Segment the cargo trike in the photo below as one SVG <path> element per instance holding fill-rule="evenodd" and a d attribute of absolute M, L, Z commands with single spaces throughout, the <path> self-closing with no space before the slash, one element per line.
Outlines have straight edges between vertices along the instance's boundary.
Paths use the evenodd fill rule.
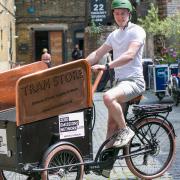
<path fill-rule="evenodd" d="M 77 61 L 54 67 L 47 69 L 47 67 L 40 62 L 16 68 L 0 74 L 7 82 L 0 81 L 0 101 L 1 105 L 0 118 L 0 159 L 1 179 L 7 179 L 11 180 L 18 179 L 35 179 L 50 180 L 58 179 L 79 180 L 83 179 L 83 175 L 93 172 L 97 175 L 102 175 L 102 170 L 111 170 L 116 162 L 125 159 L 128 167 L 132 172 L 136 176 L 143 179 L 150 179 L 158 177 L 165 173 L 172 163 L 175 153 L 175 133 L 172 125 L 167 118 L 169 113 L 173 108 L 169 105 L 137 105 L 140 99 L 140 97 L 128 102 L 126 107 L 125 114 L 127 123 L 136 134 L 129 143 L 122 148 L 115 148 L 113 147 L 106 149 L 105 145 L 117 136 L 117 131 L 109 138 L 103 142 L 94 158 L 93 155 L 92 126 L 93 114 L 93 93 L 96 89 L 91 86 L 91 69 L 86 60 L 77 60 Z M 128 117 L 128 107 L 133 104 L 133 117 Z M 10 84 L 7 78 L 12 79 Z M 94 85 L 98 86 L 96 80 Z M 31 67 L 32 71 L 27 70 Z"/>

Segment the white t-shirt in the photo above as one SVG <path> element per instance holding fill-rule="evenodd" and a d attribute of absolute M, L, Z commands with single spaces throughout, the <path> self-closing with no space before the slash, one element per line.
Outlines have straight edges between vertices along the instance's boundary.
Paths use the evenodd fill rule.
<path fill-rule="evenodd" d="M 113 59 L 115 59 L 117 58 L 128 49 L 129 44 L 134 41 L 142 43 L 141 44 L 141 46 L 134 59 L 127 64 L 124 65 L 119 67 L 115 68 L 115 79 L 134 78 L 142 78 L 143 76 L 142 58 L 144 45 L 145 44 L 146 34 L 144 30 L 144 29 L 137 25 L 130 22 L 128 23 L 128 27 L 125 28 L 125 30 L 121 30 L 120 28 L 115 30 L 111 33 L 110 33 L 105 42 L 107 45 L 112 47 L 113 53 Z"/>

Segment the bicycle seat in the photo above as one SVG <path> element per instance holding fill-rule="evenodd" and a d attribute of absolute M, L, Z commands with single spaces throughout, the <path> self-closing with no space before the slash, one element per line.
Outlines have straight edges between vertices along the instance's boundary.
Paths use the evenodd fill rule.
<path fill-rule="evenodd" d="M 140 100 L 143 99 L 143 95 L 140 95 L 136 97 L 127 102 L 129 105 L 135 104 L 139 104 Z"/>

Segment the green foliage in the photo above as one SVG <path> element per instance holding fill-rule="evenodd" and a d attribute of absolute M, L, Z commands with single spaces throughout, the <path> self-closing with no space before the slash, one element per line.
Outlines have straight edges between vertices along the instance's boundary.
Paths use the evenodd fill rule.
<path fill-rule="evenodd" d="M 90 27 L 89 32 L 92 36 L 96 36 L 102 32 L 103 30 L 102 26 L 97 26 L 93 20 L 92 19 Z"/>
<path fill-rule="evenodd" d="M 148 12 L 147 16 L 143 19 L 144 18 L 139 18 L 138 21 L 141 25 L 146 31 L 148 33 L 154 35 L 163 35 L 167 38 L 171 38 L 175 36 L 176 37 L 179 39 L 180 31 L 180 12 L 173 15 L 169 16 L 162 20 L 159 19 L 158 14 L 158 8 L 155 7 L 154 4 L 151 3 L 151 7 L 148 11 Z"/>
<path fill-rule="evenodd" d="M 139 25 L 140 23 L 141 25 L 144 29 L 145 29 L 147 33 L 154 35 L 160 34 L 161 30 L 160 31 L 161 21 L 159 20 L 158 13 L 158 8 L 155 7 L 154 4 L 151 3 L 151 4 L 150 8 L 151 7 L 148 11 L 148 15 L 146 16 L 144 17 L 146 18 L 138 18 Z"/>
<path fill-rule="evenodd" d="M 162 27 L 162 31 L 161 29 L 162 33 L 166 36 L 165 37 L 169 38 L 174 37 L 179 39 L 180 41 L 179 37 L 180 39 L 180 12 L 178 13 L 177 13 L 174 15 L 168 17 L 163 20 L 161 24 L 163 25 L 161 25 Z"/>
<path fill-rule="evenodd" d="M 164 37 L 171 42 L 171 44 L 168 48 L 168 49 L 172 49 L 173 48 L 176 52 L 176 58 L 174 56 L 174 60 L 180 58 L 180 12 L 178 12 L 175 14 L 167 17 L 161 20 L 159 19 L 158 14 L 158 8 L 155 7 L 154 4 L 151 4 L 151 8 L 148 11 L 148 13 L 146 17 L 144 18 L 139 18 L 138 21 L 140 25 L 144 28 L 147 34 L 150 34 L 154 36 L 159 36 Z M 169 58 L 169 60 L 172 60 L 172 56 L 170 59 L 169 55 L 166 54 L 165 58 Z M 166 48 L 165 45 L 165 39 L 164 41 L 164 47 L 162 48 Z"/>
<path fill-rule="evenodd" d="M 161 33 L 168 39 L 166 40 L 170 40 L 171 44 L 168 48 L 170 50 L 174 49 L 174 51 L 176 55 L 176 57 L 174 54 L 174 59 L 176 59 L 180 58 L 180 12 L 168 17 L 163 20 L 161 24 L 162 28 Z M 171 58 L 168 58 L 172 60 L 172 55 L 171 57 L 170 55 Z"/>

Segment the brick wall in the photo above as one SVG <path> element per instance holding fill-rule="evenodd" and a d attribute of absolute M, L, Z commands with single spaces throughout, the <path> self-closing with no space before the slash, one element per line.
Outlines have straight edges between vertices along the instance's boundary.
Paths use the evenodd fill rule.
<path fill-rule="evenodd" d="M 32 39 L 33 41 L 32 37 L 32 33 L 31 29 L 29 29 L 26 23 L 22 23 L 17 26 L 16 27 L 18 37 L 17 40 L 17 47 L 16 45 L 17 53 L 17 61 L 20 62 L 24 63 L 24 64 L 28 63 L 32 61 L 34 61 L 33 58 L 33 54 Z"/>
<path fill-rule="evenodd" d="M 84 31 L 85 25 L 85 17 L 86 1 L 82 0 L 73 0 L 69 1 L 65 0 L 48 0 L 44 1 L 40 0 L 33 1 L 27 0 L 21 1 L 23 0 L 16 0 L 17 13 L 16 14 L 16 21 L 17 33 L 19 37 L 17 41 L 17 57 L 18 61 L 25 61 L 25 63 L 29 63 L 34 61 L 34 45 L 33 34 L 32 29 L 35 27 L 47 31 L 63 31 L 63 48 L 62 50 L 64 55 L 65 61 L 71 60 L 71 53 L 74 46 L 74 40 L 75 32 L 80 31 L 78 30 Z M 19 49 L 23 43 L 28 46 L 28 52 L 23 52 Z M 60 26 L 66 26 L 66 30 L 62 27 Z"/>
<path fill-rule="evenodd" d="M 20 17 L 22 20 L 33 21 L 34 18 L 40 18 L 39 20 L 43 21 L 43 20 L 47 18 L 49 20 L 56 21 L 62 19 L 68 21 L 66 20 L 72 21 L 82 19 L 85 15 L 85 1 L 75 0 L 68 1 L 62 0 L 47 0 L 44 4 L 42 0 L 31 1 L 27 0 L 24 1 L 20 0 L 16 0 L 16 5 L 18 10 L 16 14 L 19 20 Z"/>
<path fill-rule="evenodd" d="M 167 0 L 158 0 L 156 1 L 158 6 L 159 12 L 159 16 L 161 19 L 167 16 Z"/>

